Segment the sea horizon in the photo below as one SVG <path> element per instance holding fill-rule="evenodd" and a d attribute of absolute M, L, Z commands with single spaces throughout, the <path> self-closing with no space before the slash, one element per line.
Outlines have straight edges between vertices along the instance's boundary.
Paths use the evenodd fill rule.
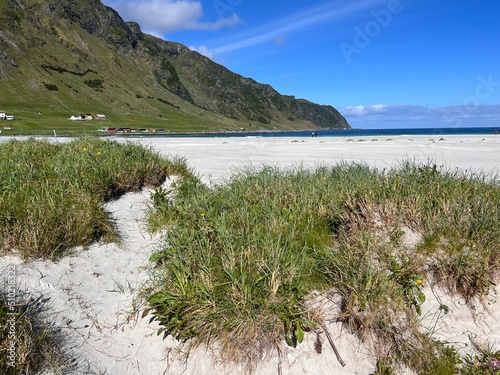
<path fill-rule="evenodd" d="M 500 127 L 461 127 L 439 128 L 391 128 L 369 129 L 356 128 L 346 129 L 314 129 L 310 130 L 276 131 L 269 130 L 259 131 L 250 131 L 246 130 L 236 131 L 214 132 L 176 132 L 160 134 L 156 133 L 142 134 L 139 136 L 170 137 L 339 137 L 362 136 L 393 136 L 426 135 L 493 135 L 500 131 Z M 127 134 L 127 136 L 137 137 L 139 134 Z"/>

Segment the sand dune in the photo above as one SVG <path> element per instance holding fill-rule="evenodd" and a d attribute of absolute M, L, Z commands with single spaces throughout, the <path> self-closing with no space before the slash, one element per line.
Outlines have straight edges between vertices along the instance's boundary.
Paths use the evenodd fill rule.
<path fill-rule="evenodd" d="M 57 262 L 33 261 L 24 263 L 16 256 L 0 256 L 0 271 L 11 265 L 16 265 L 18 288 L 46 298 L 51 317 L 67 336 L 66 349 L 77 359 L 78 367 L 77 373 L 118 374 L 243 374 L 243 369 L 220 367 L 211 360 L 211 349 L 199 348 L 193 351 L 186 362 L 180 359 L 183 347 L 169 337 L 164 341 L 156 335 L 157 325 L 130 314 L 135 294 L 147 278 L 148 258 L 160 239 L 152 238 L 143 228 L 141 222 L 149 196 L 149 190 L 138 193 L 130 193 L 106 205 L 122 234 L 121 244 L 107 244 L 97 243 L 86 249 L 76 249 L 69 255 Z M 148 138 L 128 140 L 152 147 L 165 155 L 178 155 L 186 158 L 189 165 L 207 182 L 219 182 L 240 167 L 264 163 L 281 166 L 328 164 L 344 161 L 362 161 L 381 169 L 395 167 L 404 159 L 426 162 L 431 160 L 450 169 L 481 171 L 491 173 L 500 173 L 500 136 L 394 137 L 352 138 Z M 454 344 L 461 354 L 470 350 L 470 339 L 474 338 L 500 345 L 500 310 L 498 306 L 498 286 L 482 303 L 476 302 L 472 309 L 462 300 L 426 286 L 427 301 L 423 305 L 423 326 L 432 331 L 434 336 Z M 327 326 L 346 365 L 342 367 L 329 346 L 325 342 L 321 356 L 314 351 L 315 335 L 307 335 L 305 341 L 296 348 L 289 348 L 284 357 L 283 374 L 368 374 L 373 371 L 375 358 L 368 347 L 343 330 L 339 323 L 331 323 Z M 276 356 L 262 363 L 256 370 L 256 374 L 276 374 L 278 361 Z M 446 315 L 439 308 L 443 303 L 451 309 Z"/>

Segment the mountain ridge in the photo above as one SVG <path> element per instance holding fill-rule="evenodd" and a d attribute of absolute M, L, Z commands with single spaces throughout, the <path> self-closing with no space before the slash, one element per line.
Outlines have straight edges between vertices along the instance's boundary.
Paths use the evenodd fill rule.
<path fill-rule="evenodd" d="M 55 115 L 79 111 L 106 112 L 123 123 L 145 122 L 155 127 L 163 127 L 175 130 L 206 130 L 237 129 L 250 126 L 255 130 L 288 130 L 349 128 L 347 121 L 335 108 L 278 93 L 273 87 L 242 76 L 179 43 L 165 40 L 143 33 L 137 22 L 125 22 L 116 11 L 97 0 L 0 0 L 0 106 L 18 109 L 38 107 Z"/>

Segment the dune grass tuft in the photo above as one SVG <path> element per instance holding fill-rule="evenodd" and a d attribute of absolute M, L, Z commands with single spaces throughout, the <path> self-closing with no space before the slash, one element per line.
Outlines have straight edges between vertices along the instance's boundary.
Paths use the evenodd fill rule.
<path fill-rule="evenodd" d="M 281 353 L 284 343 L 294 346 L 302 341 L 305 330 L 320 332 L 324 324 L 321 315 L 312 312 L 306 301 L 311 292 L 318 291 L 341 300 L 335 317 L 362 340 L 372 344 L 378 359 L 379 373 L 403 364 L 422 374 L 435 372 L 447 363 L 457 366 L 452 350 L 422 331 L 419 325 L 421 306 L 426 300 L 421 287 L 427 283 L 437 284 L 470 301 L 485 294 L 499 275 L 500 257 L 500 190 L 497 178 L 445 170 L 433 164 L 423 165 L 404 163 L 397 169 L 382 172 L 357 164 L 343 164 L 311 170 L 299 167 L 286 170 L 270 167 L 243 170 L 221 185 L 209 188 L 194 176 L 180 179 L 172 193 L 156 191 L 149 219 L 153 229 L 167 228 L 166 246 L 152 256 L 158 270 L 157 277 L 149 290 L 149 304 L 162 327 L 159 333 L 190 341 L 191 345 L 215 343 L 223 360 L 246 364 L 251 370 L 257 362 L 273 352 Z"/>
<path fill-rule="evenodd" d="M 56 258 L 62 255 L 68 248 L 79 245 L 85 246 L 98 239 L 115 239 L 115 234 L 113 228 L 102 206 L 102 202 L 115 198 L 128 191 L 136 191 L 145 186 L 158 186 L 164 181 L 167 174 L 171 172 L 182 172 L 185 168 L 182 163 L 167 161 L 150 150 L 133 144 L 123 144 L 91 138 L 85 138 L 66 143 L 52 143 L 32 140 L 24 141 L 13 140 L 0 145 L 0 238 L 0 246 L 1 252 L 16 250 L 25 258 Z"/>
<path fill-rule="evenodd" d="M 38 374 L 49 369 L 54 374 L 64 374 L 71 373 L 74 366 L 70 357 L 66 355 L 64 351 L 65 337 L 57 327 L 47 319 L 45 300 L 28 296 L 24 293 L 17 295 L 15 300 L 9 299 L 2 286 L 0 293 L 0 373 L 7 375 L 25 375 Z"/>

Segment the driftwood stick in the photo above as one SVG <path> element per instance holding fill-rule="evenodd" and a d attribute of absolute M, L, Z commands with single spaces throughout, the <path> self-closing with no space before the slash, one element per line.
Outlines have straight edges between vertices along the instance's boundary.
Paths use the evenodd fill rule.
<path fill-rule="evenodd" d="M 277 346 L 278 358 L 278 375 L 282 375 L 282 354 L 281 350 L 279 346 Z"/>
<path fill-rule="evenodd" d="M 334 343 L 330 333 L 326 327 L 326 325 L 322 323 L 322 327 L 329 342 L 332 348 L 333 349 L 338 361 L 341 365 L 343 367 L 347 366 L 341 357 Z"/>

